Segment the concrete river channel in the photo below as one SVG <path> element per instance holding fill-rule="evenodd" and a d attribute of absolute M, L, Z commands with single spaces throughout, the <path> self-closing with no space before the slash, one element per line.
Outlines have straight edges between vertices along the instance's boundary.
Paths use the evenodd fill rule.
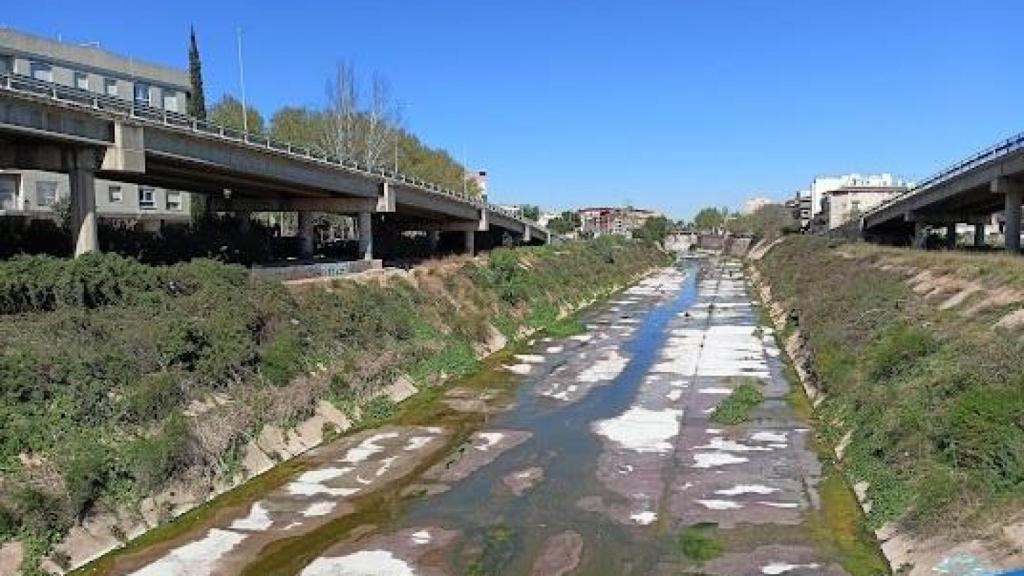
<path fill-rule="evenodd" d="M 490 359 L 476 375 L 408 400 L 395 423 L 343 436 L 281 466 L 82 569 L 85 574 L 163 576 L 298 574 L 305 576 L 407 575 L 481 575 L 876 574 L 888 572 L 848 489 L 816 442 L 802 390 L 791 382 L 771 328 L 761 324 L 760 310 L 737 262 L 712 258 L 683 260 L 677 267 L 662 269 L 581 314 L 586 332 L 562 338 L 543 337 Z M 756 380 L 765 398 L 746 422 L 730 426 L 713 424 L 709 414 L 739 384 Z"/>

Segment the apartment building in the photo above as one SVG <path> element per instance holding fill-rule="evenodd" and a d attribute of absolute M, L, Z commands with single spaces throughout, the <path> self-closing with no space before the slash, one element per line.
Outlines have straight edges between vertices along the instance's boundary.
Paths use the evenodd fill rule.
<path fill-rule="evenodd" d="M 187 71 L 144 62 L 105 51 L 93 44 L 81 45 L 43 38 L 0 27 L 0 74 L 16 74 L 118 98 L 133 100 L 137 103 L 172 112 L 186 113 L 190 87 Z M 186 222 L 190 216 L 190 194 L 181 191 L 96 179 L 97 214 L 102 218 L 140 223 L 150 229 L 164 222 Z M 69 197 L 69 182 L 66 174 L 36 171 L 0 169 L 0 216 L 28 218 L 52 217 L 54 205 Z"/>
<path fill-rule="evenodd" d="M 828 192 L 823 201 L 822 215 L 829 231 L 841 226 L 858 217 L 865 212 L 906 191 L 906 186 L 845 186 Z"/>
<path fill-rule="evenodd" d="M 588 236 L 597 236 L 609 234 L 627 236 L 631 235 L 633 230 L 641 228 L 646 221 L 652 218 L 661 217 L 661 213 L 655 211 L 628 207 L 623 208 L 611 207 L 590 207 L 577 210 L 581 223 L 581 234 Z"/>

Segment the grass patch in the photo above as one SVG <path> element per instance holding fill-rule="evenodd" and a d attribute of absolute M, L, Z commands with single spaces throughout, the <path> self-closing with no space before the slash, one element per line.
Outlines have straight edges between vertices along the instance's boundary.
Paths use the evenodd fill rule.
<path fill-rule="evenodd" d="M 688 527 L 681 532 L 677 540 L 679 552 L 686 558 L 697 563 L 703 563 L 722 555 L 723 547 L 717 536 L 717 524 L 709 523 L 703 523 Z"/>
<path fill-rule="evenodd" d="M 759 384 L 748 382 L 743 382 L 734 389 L 732 393 L 716 406 L 710 417 L 711 420 L 717 423 L 729 425 L 739 424 L 748 420 L 753 409 L 760 405 L 764 398 L 760 390 Z"/>

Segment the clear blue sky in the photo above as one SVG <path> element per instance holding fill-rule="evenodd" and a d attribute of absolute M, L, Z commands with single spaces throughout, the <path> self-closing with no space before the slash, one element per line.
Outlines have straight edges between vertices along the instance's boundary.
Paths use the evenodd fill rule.
<path fill-rule="evenodd" d="M 788 196 L 817 174 L 888 171 L 915 179 L 1024 128 L 1024 2 L 1013 0 L 705 1 L 484 0 L 434 1 L 234 2 L 179 0 L 170 3 L 38 1 L 4 13 L 0 24 L 67 41 L 99 41 L 107 49 L 144 59 L 185 67 L 188 25 L 196 24 L 203 60 L 208 100 L 239 91 L 234 30 L 243 27 L 248 97 L 266 116 L 284 104 L 322 105 L 325 81 L 339 60 L 350 60 L 365 77 L 375 70 L 389 78 L 411 128 L 431 145 L 444 147 L 491 173 L 492 197 L 499 201 L 538 203 L 547 209 L 630 202 L 688 218 L 703 205 L 738 205 L 749 195 Z"/>

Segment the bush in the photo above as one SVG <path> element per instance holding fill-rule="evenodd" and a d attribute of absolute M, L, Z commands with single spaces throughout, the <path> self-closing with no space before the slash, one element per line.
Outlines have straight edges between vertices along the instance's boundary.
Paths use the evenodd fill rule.
<path fill-rule="evenodd" d="M 289 331 L 277 336 L 265 345 L 261 355 L 260 370 L 265 380 L 276 386 L 283 386 L 288 384 L 292 378 L 300 372 L 303 354 L 301 340 L 299 336 L 293 332 Z"/>
<path fill-rule="evenodd" d="M 704 523 L 688 527 L 681 533 L 678 539 L 678 546 L 680 551 L 686 558 L 699 563 L 703 563 L 718 557 L 722 552 L 722 544 L 716 539 L 717 524 Z"/>
<path fill-rule="evenodd" d="M 745 382 L 736 387 L 732 393 L 716 406 L 710 417 L 712 421 L 723 424 L 732 425 L 747 421 L 752 410 L 763 402 L 763 396 L 757 384 Z"/>
<path fill-rule="evenodd" d="M 897 325 L 887 330 L 867 351 L 868 366 L 868 375 L 872 380 L 879 382 L 890 380 L 912 368 L 918 360 L 936 350 L 936 344 L 933 336 L 920 328 L 901 325 Z"/>
<path fill-rule="evenodd" d="M 176 472 L 184 469 L 188 463 L 188 446 L 190 437 L 185 420 L 182 416 L 175 414 L 167 419 L 157 434 L 134 441 L 127 450 L 128 462 L 128 472 L 134 481 L 139 494 L 147 494 L 164 486 L 169 479 L 173 477 Z"/>
<path fill-rule="evenodd" d="M 181 402 L 184 396 L 183 391 L 177 381 L 177 375 L 167 372 L 154 373 L 140 378 L 138 386 L 129 390 L 124 402 L 124 421 L 134 424 L 144 424 L 163 417 L 171 413 Z"/>
<path fill-rule="evenodd" d="M 382 422 L 393 417 L 396 411 L 394 402 L 385 395 L 379 395 L 370 400 L 363 408 L 362 413 L 362 423 L 369 424 Z"/>

